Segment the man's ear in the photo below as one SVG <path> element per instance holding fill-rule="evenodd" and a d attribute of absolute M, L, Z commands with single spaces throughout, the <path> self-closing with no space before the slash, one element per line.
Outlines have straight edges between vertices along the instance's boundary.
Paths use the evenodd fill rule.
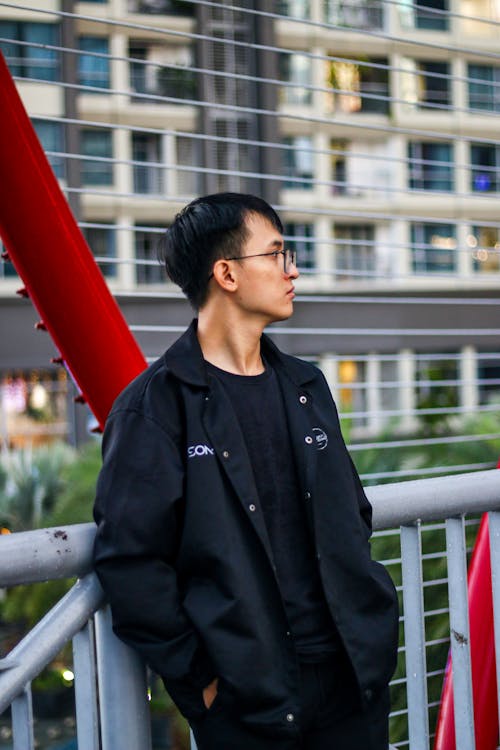
<path fill-rule="evenodd" d="M 233 267 L 230 262 L 225 259 L 220 259 L 213 265 L 213 274 L 216 281 L 223 290 L 230 292 L 236 291 L 238 285 L 236 276 L 234 273 Z"/>

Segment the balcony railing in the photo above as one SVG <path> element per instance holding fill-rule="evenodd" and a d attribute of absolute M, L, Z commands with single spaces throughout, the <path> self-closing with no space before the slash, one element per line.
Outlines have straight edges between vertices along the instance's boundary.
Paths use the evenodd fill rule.
<path fill-rule="evenodd" d="M 0 661 L 0 713 L 11 707 L 14 748 L 31 750 L 35 747 L 31 690 L 31 682 L 68 642 L 73 641 L 77 732 L 78 746 L 87 750 L 151 750 L 151 739 L 145 668 L 138 657 L 115 637 L 112 631 L 110 614 L 91 564 L 94 527 L 91 523 L 12 534 L 0 539 L 0 586 L 5 587 L 78 576 L 79 580 L 63 599 Z M 454 681 L 455 724 L 458 750 L 474 750 L 469 634 L 467 611 L 465 516 L 488 512 L 493 568 L 500 562 L 500 471 L 488 471 L 370 487 L 366 491 L 373 506 L 375 532 L 400 527 L 401 559 L 386 561 L 387 565 L 401 564 L 403 605 L 404 641 L 400 647 L 406 663 L 405 677 L 395 680 L 406 689 L 407 708 L 397 713 L 408 713 L 408 739 L 400 744 L 413 750 L 429 747 L 430 735 L 428 716 L 426 649 L 423 597 L 421 534 L 422 524 L 445 521 L 447 545 L 448 599 L 440 605 L 449 609 L 450 629 L 462 637 L 451 639 Z M 500 576 L 493 577 L 493 596 L 496 620 L 500 622 Z M 500 628 L 495 629 L 500 642 Z"/>

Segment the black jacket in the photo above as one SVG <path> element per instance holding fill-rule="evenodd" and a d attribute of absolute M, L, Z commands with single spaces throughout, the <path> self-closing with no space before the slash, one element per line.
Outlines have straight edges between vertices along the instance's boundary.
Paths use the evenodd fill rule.
<path fill-rule="evenodd" d="M 115 633 L 139 652 L 162 679 L 184 716 L 194 719 L 203 715 L 202 688 L 218 675 L 220 695 L 232 703 L 244 722 L 281 733 L 298 731 L 298 664 L 276 578 L 272 553 L 259 503 L 244 439 L 230 402 L 218 381 L 207 375 L 194 323 L 178 341 L 119 395 L 107 420 L 103 444 L 103 467 L 98 481 L 95 516 L 98 527 L 95 546 L 95 568 L 111 604 Z M 335 407 L 323 375 L 316 367 L 280 352 L 265 335 L 261 344 L 267 361 L 275 368 L 283 394 L 302 496 L 312 519 L 315 547 L 326 600 L 356 674 L 365 706 L 388 682 L 395 668 L 398 630 L 396 591 L 384 567 L 370 559 L 371 509 L 344 444 Z"/>

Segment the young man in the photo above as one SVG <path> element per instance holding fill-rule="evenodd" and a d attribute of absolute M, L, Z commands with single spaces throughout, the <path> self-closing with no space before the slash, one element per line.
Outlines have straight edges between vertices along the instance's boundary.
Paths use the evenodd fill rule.
<path fill-rule="evenodd" d="M 200 750 L 387 750 L 388 682 L 395 668 L 398 627 L 397 598 L 386 569 L 370 559 L 371 510 L 342 439 L 335 406 L 320 370 L 281 352 L 262 332 L 272 322 L 288 319 L 293 310 L 294 282 L 298 275 L 294 253 L 284 248 L 281 220 L 268 204 L 254 196 L 226 193 L 199 198 L 183 209 L 165 235 L 166 273 L 181 287 L 199 315 L 186 332 L 158 361 L 133 381 L 117 399 L 107 421 L 95 510 L 98 527 L 95 550 L 96 570 L 110 601 L 116 635 L 135 648 L 163 679 L 170 694 L 191 725 Z"/>

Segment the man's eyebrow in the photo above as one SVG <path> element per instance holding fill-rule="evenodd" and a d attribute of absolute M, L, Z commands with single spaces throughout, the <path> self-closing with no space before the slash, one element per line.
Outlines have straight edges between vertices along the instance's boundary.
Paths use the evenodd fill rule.
<path fill-rule="evenodd" d="M 284 245 L 284 241 L 285 240 L 276 238 L 277 239 L 275 239 L 268 243 L 268 247 L 274 247 L 279 248 L 281 249 Z"/>

